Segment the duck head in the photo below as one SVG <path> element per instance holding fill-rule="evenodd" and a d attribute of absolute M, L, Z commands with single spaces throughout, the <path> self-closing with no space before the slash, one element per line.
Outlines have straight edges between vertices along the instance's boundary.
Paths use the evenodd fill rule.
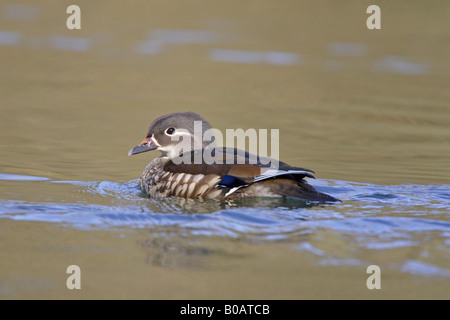
<path fill-rule="evenodd" d="M 203 137 L 206 130 L 212 129 L 210 124 L 199 115 L 193 112 L 178 112 L 165 115 L 158 118 L 151 123 L 145 139 L 138 145 L 131 149 L 128 153 L 129 156 L 153 150 L 157 150 L 161 151 L 163 155 L 172 158 L 177 157 L 186 152 L 204 148 L 211 145 L 211 141 L 204 141 Z"/>

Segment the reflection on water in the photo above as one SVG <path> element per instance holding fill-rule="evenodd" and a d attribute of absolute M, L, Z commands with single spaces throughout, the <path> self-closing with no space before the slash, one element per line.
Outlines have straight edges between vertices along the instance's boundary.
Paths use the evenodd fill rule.
<path fill-rule="evenodd" d="M 48 180 L 48 178 L 42 177 L 33 176 L 17 175 L 13 175 L 0 173 L 0 180 L 19 181 L 35 181 Z"/>
<path fill-rule="evenodd" d="M 39 17 L 40 9 L 38 6 L 32 5 L 27 5 L 19 4 L 21 5 L 14 4 L 9 5 L 3 5 L 1 8 L 2 14 L 2 18 L 7 20 L 18 21 L 35 21 Z"/>
<path fill-rule="evenodd" d="M 147 252 L 146 263 L 156 266 L 162 267 L 175 268 L 180 267 L 184 268 L 201 269 L 205 267 L 202 258 L 214 254 L 218 254 L 218 252 L 212 250 L 208 247 L 183 241 L 183 238 L 177 237 L 160 237 L 152 235 L 140 243 L 140 246 Z"/>
<path fill-rule="evenodd" d="M 378 61 L 374 62 L 374 70 L 377 72 L 389 72 L 401 74 L 416 75 L 427 74 L 429 67 L 426 63 L 418 63 L 410 61 L 405 57 L 391 56 L 383 56 Z"/>
<path fill-rule="evenodd" d="M 14 46 L 20 44 L 21 40 L 22 40 L 22 36 L 19 32 L 9 31 L 4 31 L 0 30 L 0 45 L 5 46 Z"/>
<path fill-rule="evenodd" d="M 133 50 L 125 50 L 129 53 L 131 52 L 143 55 L 159 55 L 171 50 L 174 45 L 207 45 L 211 46 L 221 42 L 228 43 L 230 38 L 239 38 L 237 34 L 231 36 L 230 31 L 222 32 L 215 30 L 168 29 L 150 29 L 148 33 L 148 39 L 136 41 L 132 44 Z M 56 50 L 60 50 L 76 52 L 87 52 L 95 49 L 104 52 L 101 47 L 105 45 L 104 41 L 96 36 L 92 38 L 86 38 L 58 35 L 43 35 L 39 38 L 28 36 L 13 30 L 0 30 L 0 46 L 13 46 L 24 45 L 30 48 L 50 48 Z M 263 51 L 245 50 L 241 48 L 228 49 L 218 48 L 210 48 L 203 56 L 214 62 L 222 62 L 244 64 L 266 64 L 282 66 L 295 66 L 307 63 L 308 59 L 301 53 L 274 51 Z M 365 68 L 368 72 L 414 75 L 423 75 L 427 73 L 430 67 L 425 61 L 417 62 L 409 61 L 408 57 L 386 55 L 382 55 Z M 362 57 L 370 54 L 370 48 L 367 44 L 359 42 L 329 42 L 324 50 L 327 54 L 336 57 Z M 38 21 L 39 7 L 30 5 L 3 5 L 3 14 L 6 19 L 19 20 Z M 322 63 L 324 70 L 331 71 L 343 70 L 343 62 L 325 59 Z M 110 38 L 111 34 L 103 34 L 102 38 Z M 117 50 L 108 46 L 108 50 L 115 51 Z"/>
<path fill-rule="evenodd" d="M 41 181 L 47 184 L 70 184 L 73 189 L 108 199 L 104 205 L 68 203 L 35 203 L 24 201 L 0 200 L 0 218 L 21 221 L 36 221 L 57 223 L 85 230 L 105 229 L 129 227 L 150 229 L 154 238 L 146 240 L 143 246 L 153 248 L 148 258 L 149 263 L 160 265 L 195 264 L 196 256 L 212 254 L 206 249 L 180 243 L 181 239 L 194 239 L 198 237 L 222 237 L 260 243 L 279 241 L 292 243 L 292 249 L 317 256 L 319 265 L 366 265 L 367 251 L 391 251 L 418 250 L 417 257 L 399 255 L 390 266 L 404 272 L 423 275 L 450 277 L 450 269 L 444 265 L 434 265 L 437 254 L 446 262 L 450 256 L 450 222 L 446 216 L 449 210 L 450 186 L 414 185 L 381 186 L 341 181 L 318 181 L 315 185 L 319 191 L 326 192 L 343 200 L 343 204 L 314 205 L 292 199 L 280 199 L 260 198 L 229 202 L 172 198 L 166 199 L 151 199 L 141 193 L 137 179 L 126 183 L 100 182 L 48 181 L 44 178 L 7 175 L 2 174 L 1 178 L 12 181 Z M 341 239 L 336 245 L 341 246 L 344 240 L 351 252 L 322 240 L 320 234 L 331 234 Z M 181 255 L 184 262 L 177 260 L 168 262 Z M 430 241 L 437 242 L 433 248 L 429 248 Z M 423 237 L 431 238 L 424 241 Z"/>
<path fill-rule="evenodd" d="M 215 49 L 211 49 L 209 52 L 210 59 L 213 61 L 234 63 L 255 64 L 264 64 L 264 63 L 276 65 L 294 65 L 298 64 L 301 59 L 298 54 L 282 52 L 265 52 L 255 51 L 237 50 Z"/>
<path fill-rule="evenodd" d="M 133 44 L 135 53 L 146 55 L 158 55 L 170 50 L 166 45 L 210 44 L 221 38 L 214 31 L 202 30 L 175 30 L 157 29 L 150 32 L 151 36 L 148 40 L 138 41 Z M 211 61 L 244 64 L 266 64 L 283 66 L 288 65 L 293 66 L 303 64 L 306 60 L 298 53 L 275 51 L 254 51 L 238 49 L 230 49 L 210 48 L 206 55 Z M 36 38 L 28 39 L 19 32 L 0 30 L 0 46 L 13 46 L 26 44 L 31 48 L 39 47 L 37 42 L 42 42 L 39 46 L 48 47 L 55 50 L 61 50 L 77 52 L 89 52 L 92 48 L 101 46 L 101 42 L 96 43 L 94 39 L 66 36 L 49 36 L 48 41 L 44 38 L 40 40 Z M 381 56 L 378 60 L 374 61 L 372 70 L 367 67 L 367 71 L 384 72 L 412 75 L 422 75 L 428 73 L 429 67 L 424 61 L 420 63 L 409 61 L 407 57 L 395 56 Z M 366 55 L 369 50 L 367 45 L 363 43 L 328 43 L 327 50 L 331 56 L 342 57 L 358 57 Z M 336 65 L 341 62 L 334 62 L 335 66 L 330 66 L 331 60 L 324 60 L 323 64 L 326 70 L 336 71 Z"/>
<path fill-rule="evenodd" d="M 59 50 L 63 50 L 80 52 L 84 52 L 90 50 L 92 40 L 85 38 L 81 38 L 61 36 L 51 36 L 50 39 L 49 44 L 52 49 Z"/>

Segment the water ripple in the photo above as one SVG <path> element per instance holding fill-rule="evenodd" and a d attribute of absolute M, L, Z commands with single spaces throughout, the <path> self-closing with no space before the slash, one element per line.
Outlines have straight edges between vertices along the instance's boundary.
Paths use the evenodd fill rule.
<path fill-rule="evenodd" d="M 93 203 L 88 200 L 77 203 L 53 202 L 30 202 L 18 200 L 0 200 L 0 218 L 24 221 L 38 221 L 49 222 L 86 230 L 128 228 L 152 229 L 152 233 L 166 234 L 166 228 L 177 228 L 179 234 L 191 237 L 219 236 L 259 243 L 263 242 L 282 241 L 291 243 L 293 250 L 305 252 L 317 257 L 320 265 L 366 265 L 368 253 L 399 251 L 421 252 L 418 258 L 411 261 L 411 253 L 407 254 L 408 259 L 397 263 L 395 267 L 409 273 L 438 275 L 446 277 L 450 274 L 449 270 L 433 264 L 432 256 L 440 256 L 450 261 L 450 210 L 448 185 L 407 185 L 387 186 L 339 181 L 318 180 L 313 183 L 319 191 L 328 192 L 344 201 L 338 204 L 313 205 L 291 199 L 272 199 L 268 198 L 248 199 L 226 203 L 213 200 L 191 200 L 174 198 L 164 199 L 152 199 L 142 193 L 136 180 L 119 183 L 107 181 L 54 181 L 44 178 L 0 174 L 0 178 L 10 183 L 17 181 L 24 183 L 63 184 L 73 189 L 73 193 L 83 194 L 101 203 Z"/>

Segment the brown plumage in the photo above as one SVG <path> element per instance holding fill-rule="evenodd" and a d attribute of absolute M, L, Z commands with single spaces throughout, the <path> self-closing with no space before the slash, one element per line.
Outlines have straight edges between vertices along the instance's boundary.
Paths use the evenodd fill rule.
<path fill-rule="evenodd" d="M 317 191 L 305 181 L 305 177 L 314 178 L 313 171 L 307 169 L 294 167 L 282 162 L 267 158 L 262 158 L 234 148 L 214 148 L 205 141 L 201 141 L 201 149 L 190 150 L 185 148 L 180 150 L 180 142 L 172 142 L 169 136 L 178 135 L 189 139 L 190 145 L 195 145 L 195 139 L 200 138 L 194 135 L 194 121 L 201 121 L 203 125 L 202 134 L 211 127 L 205 120 L 195 113 L 187 112 L 170 114 L 159 118 L 152 122 L 146 138 L 141 144 L 130 150 L 129 155 L 157 149 L 163 152 L 161 156 L 153 160 L 145 169 L 140 178 L 141 188 L 152 197 L 163 197 L 174 196 L 188 198 L 211 198 L 220 200 L 259 196 L 268 197 L 292 197 L 310 201 L 326 202 L 331 201 L 340 201 L 333 197 Z"/>

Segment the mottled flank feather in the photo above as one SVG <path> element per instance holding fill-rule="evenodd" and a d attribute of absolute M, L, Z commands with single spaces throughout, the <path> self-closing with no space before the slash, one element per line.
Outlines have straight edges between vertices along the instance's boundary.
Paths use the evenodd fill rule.
<path fill-rule="evenodd" d="M 299 198 L 312 201 L 337 201 L 337 199 L 317 191 L 304 180 L 305 177 L 314 178 L 311 170 L 289 166 L 285 163 L 279 163 L 280 167 L 276 168 L 268 166 L 263 166 L 259 163 L 227 164 L 207 164 L 203 163 L 195 164 L 175 164 L 173 160 L 163 156 L 153 160 L 146 168 L 141 177 L 141 186 L 150 196 L 157 197 L 175 196 L 189 198 L 239 199 L 237 198 L 258 196 L 277 197 L 281 196 Z"/>

